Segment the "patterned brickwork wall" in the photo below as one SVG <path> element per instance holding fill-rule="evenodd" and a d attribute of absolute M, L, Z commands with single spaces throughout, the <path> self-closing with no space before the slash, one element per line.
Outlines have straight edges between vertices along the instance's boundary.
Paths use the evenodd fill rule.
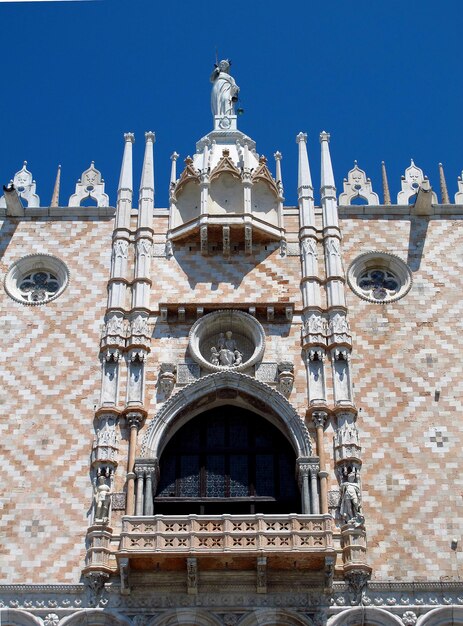
<path fill-rule="evenodd" d="M 207 303 L 215 305 L 235 303 L 263 304 L 268 303 L 293 303 L 300 309 L 300 262 L 298 256 L 281 256 L 279 244 L 271 243 L 265 246 L 261 244 L 254 246 L 255 254 L 247 257 L 242 249 L 232 254 L 228 262 L 220 252 L 206 257 L 202 255 L 197 244 L 193 243 L 186 245 L 175 245 L 175 255 L 167 259 L 160 257 L 153 259 L 152 269 L 153 275 L 152 308 L 158 303 Z"/>
<path fill-rule="evenodd" d="M 463 223 L 458 219 L 429 219 L 416 217 L 412 219 L 343 219 L 343 246 L 346 268 L 358 254 L 376 249 L 396 254 L 412 268 L 414 284 L 408 295 L 394 303 L 383 305 L 362 301 L 348 287 L 347 296 L 353 339 L 353 370 L 356 403 L 361 409 L 358 421 L 363 449 L 363 492 L 369 542 L 369 557 L 376 579 L 418 580 L 457 579 L 457 555 L 451 548 L 452 538 L 460 534 L 463 523 L 463 480 L 460 469 L 463 440 L 463 398 L 461 310 L 463 245 Z"/>
<path fill-rule="evenodd" d="M 30 253 L 48 253 L 56 256 L 66 263 L 70 272 L 70 284 L 60 297 L 46 305 L 28 306 L 15 302 L 0 288 L 2 351 L 2 386 L 1 390 L 0 453 L 2 464 L 0 531 L 0 576 L 3 583 L 78 582 L 85 553 L 85 535 L 92 498 L 89 476 L 89 456 L 92 446 L 94 405 L 98 404 L 101 378 L 98 357 L 99 336 L 105 309 L 112 226 L 111 220 L 87 221 L 80 219 L 6 222 L 2 225 L 1 278 L 13 262 Z"/>

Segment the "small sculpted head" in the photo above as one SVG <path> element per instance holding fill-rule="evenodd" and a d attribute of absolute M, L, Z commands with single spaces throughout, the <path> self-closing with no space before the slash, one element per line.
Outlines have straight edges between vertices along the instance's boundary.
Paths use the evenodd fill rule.
<path fill-rule="evenodd" d="M 219 63 L 218 67 L 221 72 L 228 72 L 230 68 L 230 64 L 229 60 L 221 60 Z"/>

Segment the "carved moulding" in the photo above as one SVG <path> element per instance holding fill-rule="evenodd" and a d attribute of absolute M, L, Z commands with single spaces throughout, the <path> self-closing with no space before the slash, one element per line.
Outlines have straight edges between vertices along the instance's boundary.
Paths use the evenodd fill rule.
<path fill-rule="evenodd" d="M 291 404 L 281 393 L 268 385 L 230 368 L 224 368 L 219 372 L 213 373 L 185 386 L 169 398 L 149 424 L 142 442 L 141 458 L 158 458 L 168 431 L 176 424 L 187 421 L 216 402 L 243 405 L 267 418 L 287 434 L 298 456 L 305 457 L 312 457 L 312 446 L 308 430 L 304 421 Z"/>
<path fill-rule="evenodd" d="M 262 359 L 265 347 L 265 334 L 261 325 L 255 317 L 241 311 L 233 310 L 220 310 L 208 314 L 201 318 L 192 326 L 189 337 L 189 350 L 192 357 L 201 367 L 210 372 L 219 372 L 229 370 L 240 372 L 249 368 Z M 224 357 L 220 354 L 222 345 L 224 350 Z M 228 360 L 229 364 L 224 364 L 227 359 L 227 352 L 230 357 Z"/>

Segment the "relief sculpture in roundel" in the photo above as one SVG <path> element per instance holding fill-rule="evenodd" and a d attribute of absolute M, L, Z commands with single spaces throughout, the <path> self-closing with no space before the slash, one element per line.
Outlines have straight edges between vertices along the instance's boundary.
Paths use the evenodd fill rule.
<path fill-rule="evenodd" d="M 226 333 L 220 333 L 217 343 L 217 346 L 212 346 L 210 360 L 211 364 L 217 366 L 219 365 L 229 367 L 235 367 L 241 364 L 243 360 L 243 353 L 238 349 L 238 345 L 233 336 L 233 331 L 226 331 Z"/>
<path fill-rule="evenodd" d="M 241 311 L 229 310 L 224 310 L 211 313 L 198 320 L 191 329 L 189 341 L 189 351 L 194 360 L 205 369 L 211 371 L 221 371 L 225 369 L 232 369 L 238 371 L 246 371 L 258 361 L 262 359 L 265 341 L 264 331 L 260 323 L 252 316 Z"/>

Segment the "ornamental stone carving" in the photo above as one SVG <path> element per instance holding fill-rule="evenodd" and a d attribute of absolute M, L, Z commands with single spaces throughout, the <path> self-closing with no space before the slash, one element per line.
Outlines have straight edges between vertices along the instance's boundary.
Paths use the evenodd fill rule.
<path fill-rule="evenodd" d="M 279 390 L 285 397 L 289 397 L 293 388 L 294 380 L 294 364 L 290 362 L 283 362 L 278 364 L 278 372 Z"/>
<path fill-rule="evenodd" d="M 59 620 L 59 618 L 57 614 L 53 613 L 48 613 L 44 619 L 44 626 L 58 626 Z"/>
<path fill-rule="evenodd" d="M 246 370 L 262 358 L 265 345 L 265 335 L 261 324 L 252 316 L 244 312 L 233 310 L 223 310 L 211 313 L 200 318 L 193 326 L 190 332 L 189 343 L 189 350 L 192 357 L 203 369 L 215 372 L 231 369 L 238 371 Z"/>
<path fill-rule="evenodd" d="M 27 203 L 27 207 L 31 208 L 40 207 L 40 199 L 36 192 L 36 181 L 34 180 L 31 172 L 27 170 L 27 161 L 24 161 L 23 167 L 14 176 L 13 180 L 10 181 L 10 185 L 12 184 L 17 192 L 18 196 Z M 5 195 L 0 198 L 0 207 L 6 207 Z"/>
<path fill-rule="evenodd" d="M 406 611 L 402 616 L 402 620 L 405 626 L 414 626 L 417 620 L 417 615 L 412 611 Z"/>
<path fill-rule="evenodd" d="M 361 198 L 365 200 L 368 205 L 378 205 L 380 204 L 378 195 L 373 192 L 371 179 L 367 177 L 365 172 L 359 168 L 356 160 L 354 163 L 354 168 L 348 172 L 347 180 L 346 177 L 343 182 L 343 192 L 339 197 L 339 205 L 350 205 L 354 199 Z"/>
<path fill-rule="evenodd" d="M 177 377 L 176 375 L 177 369 L 174 363 L 161 363 L 160 369 L 159 380 L 159 385 L 163 394 L 166 398 L 170 396 L 175 386 Z"/>
<path fill-rule="evenodd" d="M 68 206 L 73 207 L 81 205 L 82 201 L 86 200 L 90 198 L 96 201 L 98 207 L 109 207 L 109 198 L 105 192 L 105 184 L 100 172 L 94 167 L 94 163 L 92 160 L 90 167 L 82 173 L 81 179 L 79 179 L 76 185 L 75 192 L 69 199 Z"/>

